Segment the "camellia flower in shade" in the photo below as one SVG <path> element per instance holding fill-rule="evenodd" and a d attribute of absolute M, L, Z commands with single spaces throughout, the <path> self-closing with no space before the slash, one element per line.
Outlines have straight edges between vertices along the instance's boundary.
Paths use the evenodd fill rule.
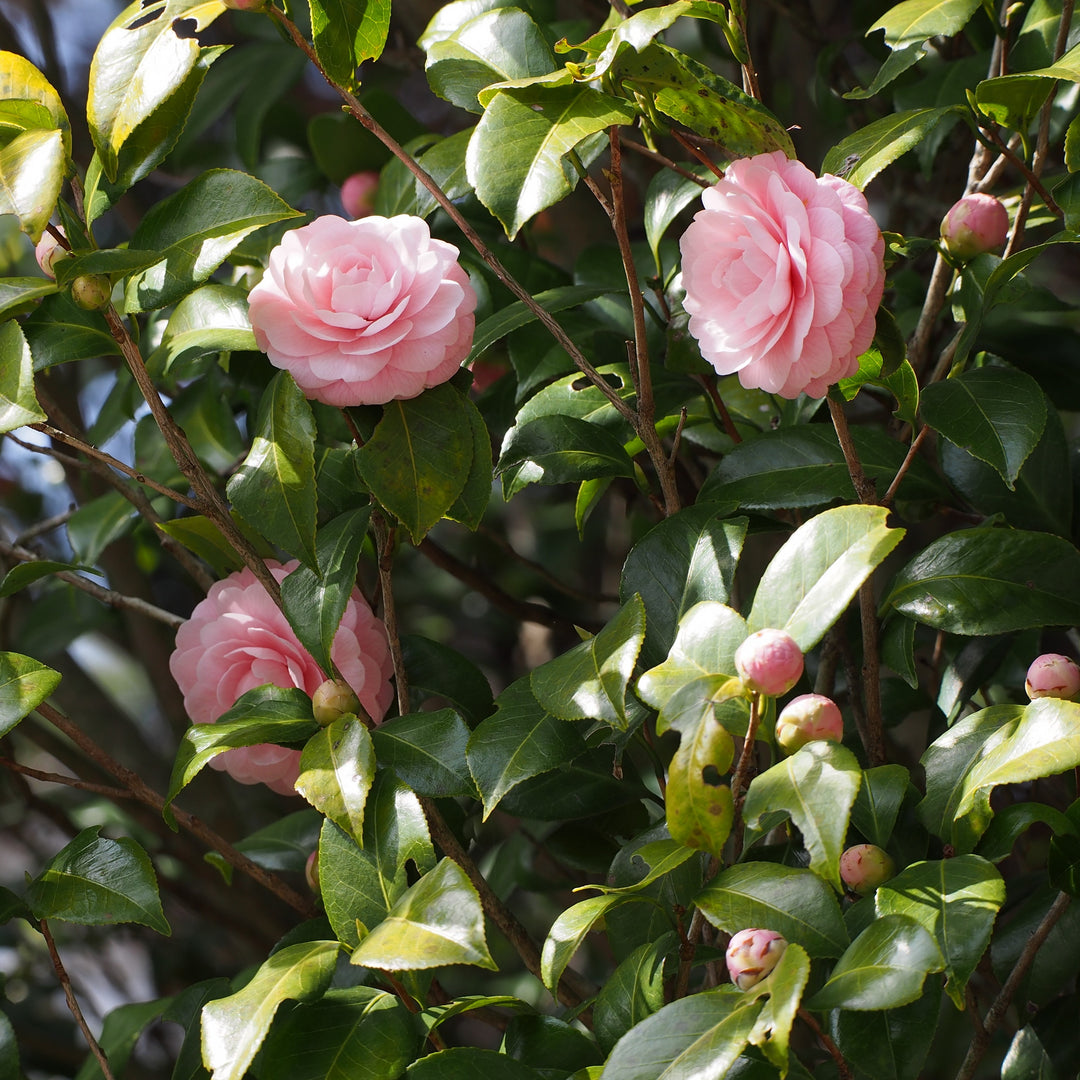
<path fill-rule="evenodd" d="M 286 619 L 250 569 L 245 568 L 214 584 L 178 632 L 169 668 L 184 696 L 185 707 L 193 723 L 215 722 L 244 692 L 265 684 L 299 688 L 312 696 L 326 678 L 310 654 L 303 648 Z M 386 631 L 358 590 L 353 589 L 330 651 L 333 661 L 372 719 L 380 721 L 394 696 L 390 681 L 393 670 Z M 262 782 L 278 793 L 291 794 L 299 771 L 300 751 L 267 744 L 230 750 L 210 760 L 211 767 L 225 770 L 242 783 Z M 278 582 L 299 565 L 295 560 L 284 565 L 271 561 L 266 564 Z"/>
<path fill-rule="evenodd" d="M 820 398 L 829 385 L 856 372 L 858 357 L 869 347 L 874 337 L 876 313 L 884 289 L 884 241 L 861 193 L 847 181 L 831 175 L 816 177 L 807 167 L 778 151 L 735 161 L 716 184 L 702 193 L 703 207 L 681 238 L 682 274 L 690 332 L 700 344 L 702 355 L 722 376 L 738 372 L 742 385 L 794 399 L 801 391 Z"/>
<path fill-rule="evenodd" d="M 306 396 L 333 406 L 376 404 L 412 397 L 451 378 L 471 349 L 476 296 L 453 245 L 433 238 L 424 219 L 406 214 L 388 218 L 373 215 L 352 221 L 326 215 L 286 234 L 271 254 L 265 276 L 249 293 L 249 310 L 256 341 L 275 366 L 289 371 Z"/>

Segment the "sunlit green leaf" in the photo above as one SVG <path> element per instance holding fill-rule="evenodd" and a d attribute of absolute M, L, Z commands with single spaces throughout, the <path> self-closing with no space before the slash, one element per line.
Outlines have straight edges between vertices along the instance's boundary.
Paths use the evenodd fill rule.
<path fill-rule="evenodd" d="M 60 673 L 32 658 L 13 652 L 0 652 L 0 736 L 5 735 L 36 707 L 50 696 L 62 680 Z"/>
<path fill-rule="evenodd" d="M 0 324 L 0 352 L 4 357 L 4 363 L 0 370 L 0 434 L 31 423 L 46 421 L 47 417 L 38 404 L 34 390 L 33 361 L 31 353 L 18 323 L 13 320 Z"/>
<path fill-rule="evenodd" d="M 355 716 L 344 716 L 325 727 L 310 738 L 301 755 L 299 776 L 296 781 L 296 789 L 313 806 L 359 842 L 363 839 L 364 810 L 375 772 L 375 754 L 368 728 Z"/>

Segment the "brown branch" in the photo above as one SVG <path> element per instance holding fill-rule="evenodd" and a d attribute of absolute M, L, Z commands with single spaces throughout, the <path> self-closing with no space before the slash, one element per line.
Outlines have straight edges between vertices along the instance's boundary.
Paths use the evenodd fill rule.
<path fill-rule="evenodd" d="M 988 1046 L 990 1038 L 1002 1021 L 1022 981 L 1027 974 L 1039 950 L 1073 899 L 1067 893 L 1060 893 L 1046 915 L 1029 939 L 1005 982 L 971 1041 L 967 1054 L 955 1080 L 971 1080 Z"/>
<path fill-rule="evenodd" d="M 734 816 L 732 828 L 733 854 L 733 861 L 737 862 L 741 856 L 743 845 L 743 825 L 742 810 L 752 761 L 757 729 L 760 721 L 761 705 L 761 695 L 755 693 L 751 699 L 751 705 L 747 731 L 731 783 L 731 789 L 734 799 Z"/>
<path fill-rule="evenodd" d="M 294 890 L 277 876 L 255 863 L 198 818 L 174 805 L 172 811 L 178 824 L 221 855 L 229 864 L 262 885 L 289 906 L 305 917 L 313 917 L 316 912 L 314 904 Z M 165 809 L 165 799 L 146 784 L 139 775 L 113 759 L 72 721 L 46 702 L 37 706 L 37 712 L 72 741 L 92 761 L 122 783 L 138 801 L 160 813 Z"/>
<path fill-rule="evenodd" d="M 705 374 L 696 377 L 701 383 L 720 418 L 725 432 L 732 441 L 737 444 L 741 442 L 742 438 L 719 392 L 717 375 Z"/>
<path fill-rule="evenodd" d="M 703 188 L 707 188 L 711 186 L 707 180 L 691 172 L 668 157 L 634 140 L 620 136 L 622 147 L 649 159 L 672 171 Z"/>
<path fill-rule="evenodd" d="M 874 588 L 874 574 L 872 573 L 859 588 L 860 617 L 863 646 L 862 685 L 867 725 L 867 744 L 865 748 L 871 767 L 887 763 L 884 734 L 884 721 L 881 701 L 879 657 L 880 650 L 879 631 Z"/>
<path fill-rule="evenodd" d="M 84 576 L 68 571 L 57 571 L 52 575 L 85 592 L 104 603 L 114 608 L 131 610 L 175 629 L 184 623 L 184 618 L 167 611 L 137 597 L 129 596 L 96 584 Z M 0 555 L 15 559 L 22 562 L 35 562 L 42 561 L 38 555 L 24 548 L 0 540 Z"/>
<path fill-rule="evenodd" d="M 378 567 L 382 605 L 382 618 L 387 632 L 394 671 L 399 715 L 405 715 L 410 712 L 409 691 L 398 628 L 392 582 L 393 551 L 395 530 L 389 526 L 381 511 L 376 510 L 372 515 L 372 524 L 377 547 Z"/>
<path fill-rule="evenodd" d="M 821 1027 L 811 1013 L 800 1007 L 797 1014 L 812 1030 L 822 1045 L 834 1060 L 840 1080 L 852 1080 L 852 1073 L 850 1067 L 835 1043 Z"/>
<path fill-rule="evenodd" d="M 856 495 L 862 504 L 871 505 L 877 503 L 875 485 L 866 475 L 859 460 L 842 405 L 830 395 L 826 398 L 830 413 Z"/>
<path fill-rule="evenodd" d="M 54 516 L 35 523 L 27 528 L 16 536 L 14 541 L 15 545 L 20 546 L 66 524 L 77 511 L 78 507 L 73 504 L 69 506 L 68 510 Z"/>
<path fill-rule="evenodd" d="M 102 1049 L 93 1035 L 77 1002 L 70 979 L 63 965 L 46 919 L 41 919 L 39 927 L 47 945 L 58 980 L 63 990 L 68 1007 L 88 1044 L 101 1069 L 106 1080 L 114 1080 L 108 1061 Z"/>
<path fill-rule="evenodd" d="M 134 797 L 127 789 L 93 783 L 63 774 L 40 771 L 5 757 L 0 757 L 0 764 L 15 773 L 45 782 L 54 783 L 100 795 L 116 800 L 133 798 Z"/>
<path fill-rule="evenodd" d="M 892 502 L 904 477 L 912 464 L 922 443 L 930 431 L 929 427 L 924 426 L 912 441 L 907 453 L 887 491 L 880 501 L 880 505 L 888 507 Z"/>

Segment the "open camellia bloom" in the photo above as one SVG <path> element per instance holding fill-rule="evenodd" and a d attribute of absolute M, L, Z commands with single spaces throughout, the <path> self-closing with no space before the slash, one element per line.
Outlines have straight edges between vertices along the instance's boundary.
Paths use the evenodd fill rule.
<path fill-rule="evenodd" d="M 874 336 L 876 312 L 884 289 L 884 241 L 861 193 L 847 181 L 831 175 L 816 177 L 807 167 L 778 151 L 735 161 L 722 179 L 702 194 L 703 207 L 681 238 L 682 270 L 690 332 L 699 343 L 703 357 L 722 375 L 738 372 L 742 385 L 794 399 L 801 391 L 820 398 L 829 385 L 856 372 L 858 356 L 868 348 Z"/>
<path fill-rule="evenodd" d="M 413 397 L 451 377 L 468 354 L 472 344 L 476 296 L 453 245 L 431 237 L 427 223 L 419 217 L 404 215 L 387 218 L 374 215 L 351 221 L 328 215 L 287 233 L 271 253 L 265 276 L 249 293 L 250 317 L 257 343 L 275 366 L 289 371 L 306 396 L 333 406 L 376 404 Z"/>
<path fill-rule="evenodd" d="M 214 723 L 244 692 L 265 684 L 300 688 L 311 696 L 325 680 L 325 675 L 296 637 L 285 617 L 250 570 L 245 568 L 216 583 L 178 631 L 169 669 L 184 695 L 185 707 L 193 723 Z M 357 589 L 349 598 L 330 653 L 344 680 L 354 689 L 367 712 L 376 722 L 382 719 L 392 699 L 392 662 L 385 628 Z M 242 783 L 264 783 L 276 792 L 290 795 L 299 772 L 300 751 L 268 744 L 229 750 L 211 760 L 211 767 L 223 769 Z M 284 579 L 299 563 L 295 560 L 284 565 L 271 561 L 266 564 L 277 581 Z"/>

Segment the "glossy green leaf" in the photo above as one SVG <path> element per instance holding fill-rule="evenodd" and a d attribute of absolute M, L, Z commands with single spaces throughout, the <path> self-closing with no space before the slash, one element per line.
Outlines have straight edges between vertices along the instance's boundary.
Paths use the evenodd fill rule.
<path fill-rule="evenodd" d="M 904 537 L 904 530 L 886 526 L 887 510 L 874 506 L 844 506 L 822 512 L 796 530 L 773 559 L 759 582 L 748 623 L 751 632 L 766 628 L 781 628 L 789 633 L 804 652 L 812 648 L 847 607 L 862 583 Z"/>
<path fill-rule="evenodd" d="M 414 970 L 458 964 L 468 964 L 494 970 L 498 968 L 487 949 L 484 925 L 484 915 L 478 893 L 462 869 L 451 858 L 445 858 L 405 893 L 388 914 L 360 943 L 350 959 L 352 964 L 393 971 Z"/>
<path fill-rule="evenodd" d="M 271 381 L 261 400 L 251 450 L 228 483 L 227 492 L 235 508 L 248 522 L 256 524 L 263 535 L 310 567 L 319 566 L 316 551 L 316 495 L 314 449 L 315 425 L 310 406 L 288 372 L 279 372 Z"/>
<path fill-rule="evenodd" d="M 70 129 L 67 114 L 59 95 L 38 69 L 27 59 L 15 52 L 0 52 L 0 118 L 0 132 L 4 132 L 3 144 L 12 141 L 7 132 L 29 130 L 35 127 L 61 130 L 64 134 L 70 151 Z"/>
<path fill-rule="evenodd" d="M 391 4 L 390 0 L 309 0 L 313 41 L 318 59 L 333 82 L 352 89 L 357 85 L 356 68 L 366 60 L 377 59 L 385 46 L 389 28 Z"/>
<path fill-rule="evenodd" d="M 651 179 L 645 196 L 644 221 L 646 236 L 655 262 L 658 276 L 663 270 L 660 252 L 660 243 L 670 226 L 682 211 L 700 197 L 703 185 L 670 170 L 659 170 Z M 710 175 L 705 169 L 699 169 L 706 183 Z"/>
<path fill-rule="evenodd" d="M 620 595 L 624 600 L 637 593 L 645 603 L 646 630 L 641 659 L 643 665 L 654 666 L 660 663 L 674 642 L 681 619 L 696 604 L 702 601 L 728 602 L 746 533 L 747 518 L 725 518 L 723 506 L 700 504 L 683 510 L 655 526 L 634 546 L 624 564 L 620 584 Z"/>
<path fill-rule="evenodd" d="M 404 634 L 401 639 L 407 678 L 411 693 L 442 699 L 462 715 L 470 727 L 491 714 L 493 707 L 492 690 L 487 678 L 476 664 L 452 647 L 415 634 Z"/>
<path fill-rule="evenodd" d="M 300 759 L 300 773 L 295 785 L 298 792 L 319 811 L 358 841 L 362 842 L 365 804 L 374 778 L 376 761 L 370 733 L 365 725 L 354 716 L 344 716 L 321 729 L 307 741 Z"/>
<path fill-rule="evenodd" d="M 151 1001 L 124 1004 L 112 1009 L 105 1017 L 98 1042 L 107 1059 L 114 1076 L 123 1072 L 138 1040 L 147 1026 L 159 1018 L 170 1006 L 173 999 L 166 997 Z M 75 1080 L 96 1080 L 104 1075 L 94 1055 L 89 1055 L 75 1076 Z"/>
<path fill-rule="evenodd" d="M 0 434 L 33 423 L 45 421 L 47 417 L 38 404 L 34 390 L 33 361 L 31 353 L 18 323 L 13 320 L 0 324 L 0 352 L 5 358 L 3 366 L 0 370 Z"/>
<path fill-rule="evenodd" d="M 491 435 L 481 413 L 473 402 L 465 398 L 466 411 L 468 415 L 472 439 L 471 465 L 461 492 L 455 501 L 446 512 L 446 516 L 475 531 L 481 524 L 491 498 L 493 469 Z"/>
<path fill-rule="evenodd" d="M 875 96 L 923 58 L 928 52 L 924 41 L 916 41 L 893 48 L 867 87 L 846 92 L 843 96 L 848 99 L 863 100 Z"/>
<path fill-rule="evenodd" d="M 699 854 L 693 849 L 685 846 L 673 839 L 661 839 L 647 843 L 635 849 L 630 856 L 632 861 L 648 867 L 648 872 L 633 884 L 618 886 L 598 885 L 588 887 L 607 893 L 630 893 L 639 892 L 650 887 L 654 882 L 678 869 Z"/>
<path fill-rule="evenodd" d="M 765 1005 L 750 1036 L 750 1043 L 759 1047 L 771 1063 L 785 1076 L 789 1066 L 789 1045 L 792 1026 L 799 1010 L 804 991 L 809 980 L 811 968 L 810 959 L 805 950 L 798 944 L 789 942 L 772 972 L 751 990 L 749 996 L 757 1000 L 765 999 Z"/>
<path fill-rule="evenodd" d="M 285 613 L 300 642 L 328 674 L 333 669 L 332 644 L 355 586 L 356 570 L 370 514 L 369 507 L 347 511 L 334 519 L 316 533 L 315 550 L 318 571 L 301 564 L 281 582 L 281 593 Z"/>
<path fill-rule="evenodd" d="M 92 138 L 109 180 L 117 179 L 118 153 L 132 133 L 176 92 L 180 91 L 201 56 L 197 33 L 207 27 L 226 9 L 223 0 L 136 0 L 115 18 L 97 46 L 90 69 L 87 114 Z"/>
<path fill-rule="evenodd" d="M 1030 1024 L 1021 1028 L 1014 1037 L 1001 1068 L 1001 1080 L 1056 1080 L 1057 1075 L 1052 1062 L 1037 1034 Z"/>
<path fill-rule="evenodd" d="M 863 779 L 852 810 L 851 823 L 868 841 L 882 847 L 886 845 L 892 833 L 900 809 L 911 783 L 907 769 L 899 765 L 884 765 L 864 770 Z"/>
<path fill-rule="evenodd" d="M 637 1024 L 664 1006 L 664 971 L 666 958 L 674 952 L 678 940 L 673 933 L 668 933 L 656 941 L 638 946 L 614 971 L 601 989 L 593 1006 L 593 1018 L 596 1037 L 605 1053 L 609 1053 L 616 1041 Z"/>
<path fill-rule="evenodd" d="M 169 318 L 160 344 L 147 359 L 148 367 L 163 374 L 205 355 L 233 351 L 255 351 L 257 347 L 247 311 L 247 295 L 241 288 L 212 283 L 195 290 L 178 303 Z"/>
<path fill-rule="evenodd" d="M 877 174 L 900 157 L 919 146 L 946 116 L 960 115 L 962 111 L 958 105 L 933 108 L 918 108 L 891 114 L 873 122 L 841 141 L 826 154 L 821 171 L 841 176 L 860 189 L 864 189 Z"/>
<path fill-rule="evenodd" d="M 529 1064 L 536 1064 L 541 1076 L 567 1076 L 591 1065 L 597 1065 L 603 1058 L 594 1040 L 567 1020 L 537 1013 L 520 1011 L 511 1018 L 504 1034 L 503 1048 L 514 1060 Z"/>
<path fill-rule="evenodd" d="M 916 621 L 950 633 L 970 635 L 987 635 L 1049 625 L 1070 625 L 1080 622 L 1080 552 L 1067 540 L 1045 533 L 982 527 L 949 534 L 931 543 L 896 575 L 884 604 Z"/>
<path fill-rule="evenodd" d="M 20 1063 L 20 1057 L 14 1028 L 6 1015 L 0 1011 L 0 1080 L 21 1080 L 23 1074 Z"/>
<path fill-rule="evenodd" d="M 698 993 L 671 1003 L 633 1028 L 616 1044 L 601 1074 L 607 1080 L 670 1080 L 691 1076 L 696 1080 L 722 1080 L 747 1044 L 764 1006 L 764 1002 L 752 1000 L 728 987 Z"/>
<path fill-rule="evenodd" d="M 230 46 L 218 45 L 200 49 L 196 61 L 176 90 L 133 129 L 123 143 L 116 157 L 116 171 L 112 181 L 106 176 L 101 156 L 95 153 L 86 171 L 84 201 L 88 226 L 92 224 L 108 210 L 133 185 L 153 172 L 175 147 L 182 133 L 209 68 Z"/>
<path fill-rule="evenodd" d="M 935 976 L 928 979 L 919 998 L 907 1005 L 894 1009 L 874 1011 L 835 1010 L 829 1016 L 832 1037 L 847 1060 L 864 1074 L 879 1080 L 918 1080 L 937 1030 L 941 997 L 940 978 Z"/>
<path fill-rule="evenodd" d="M 595 923 L 620 904 L 648 899 L 644 897 L 615 893 L 608 893 L 581 901 L 563 910 L 558 916 L 552 926 L 542 948 L 540 973 L 542 982 L 553 994 L 569 962 Z"/>
<path fill-rule="evenodd" d="M 147 311 L 175 303 L 207 279 L 247 235 L 262 227 L 299 215 L 261 180 L 231 169 L 214 169 L 200 174 L 177 192 L 157 204 L 143 218 L 131 239 L 131 248 L 159 253 L 159 262 L 127 279 L 124 308 L 129 313 Z"/>
<path fill-rule="evenodd" d="M 929 831 L 962 853 L 971 851 L 976 841 L 986 828 L 991 816 L 988 798 L 974 804 L 966 819 L 962 820 L 956 811 L 965 793 L 965 778 L 976 761 L 1011 733 L 1024 713 L 1024 707 L 1017 705 L 1000 705 L 987 708 L 961 719 L 928 747 L 921 759 L 926 779 L 926 795 L 917 808 L 919 819 Z"/>
<path fill-rule="evenodd" d="M 507 500 L 530 483 L 550 485 L 616 476 L 634 477 L 634 465 L 619 440 L 602 428 L 571 416 L 555 414 L 515 425 L 506 434 L 495 473 L 502 477 L 504 496 Z"/>
<path fill-rule="evenodd" d="M 841 393 L 846 401 L 853 400 L 863 386 L 869 383 L 889 389 L 898 402 L 894 415 L 903 421 L 914 426 L 917 421 L 920 393 L 918 380 L 909 361 L 905 358 L 895 370 L 888 374 L 882 374 L 883 358 L 879 349 L 873 348 L 862 355 L 858 372 L 849 379 L 841 379 L 838 384 Z"/>
<path fill-rule="evenodd" d="M 539 26 L 527 12 L 512 6 L 493 8 L 470 19 L 452 33 L 431 42 L 427 49 L 426 73 L 429 83 L 436 94 L 461 108 L 474 112 L 482 112 L 477 96 L 479 91 L 492 84 L 546 74 L 556 69 L 555 58 Z"/>
<path fill-rule="evenodd" d="M 469 741 L 467 757 L 470 772 L 483 801 L 485 819 L 510 791 L 525 780 L 561 766 L 585 751 L 585 744 L 577 728 L 555 717 L 543 708 L 535 698 L 529 677 L 515 682 L 496 699 L 497 711 L 475 729 Z"/>
<path fill-rule="evenodd" d="M 213 522 L 200 515 L 190 515 L 157 524 L 159 529 L 207 562 L 220 578 L 243 567 L 243 561 Z M 241 531 L 250 532 L 245 529 L 238 523 Z"/>
<path fill-rule="evenodd" d="M 408 1080 L 541 1080 L 541 1074 L 529 1066 L 502 1053 L 491 1050 L 472 1047 L 455 1047 L 435 1052 L 419 1059 L 407 1071 Z"/>
<path fill-rule="evenodd" d="M 889 1009 L 908 1004 L 920 995 L 926 974 L 943 970 L 944 962 L 933 937 L 920 923 L 902 914 L 889 914 L 878 918 L 856 939 L 840 958 L 825 984 L 806 1004 L 812 1010 L 842 1009 L 859 1011 Z"/>
<path fill-rule="evenodd" d="M 429 712 L 418 712 L 389 719 L 371 731 L 371 737 L 378 761 L 381 766 L 390 768 L 419 795 L 432 798 L 477 797 L 477 790 L 467 766 L 466 755 L 470 732 L 463 719 L 455 710 L 447 708 Z"/>
<path fill-rule="evenodd" d="M 59 572 L 86 573 L 102 576 L 94 567 L 83 564 L 40 559 L 34 561 L 19 563 L 12 567 L 0 582 L 0 598 L 13 595 L 37 581 Z"/>
<path fill-rule="evenodd" d="M 303 874 L 308 857 L 317 847 L 323 817 L 309 807 L 284 816 L 238 841 L 233 846 L 264 869 Z M 215 865 L 227 876 L 233 869 L 216 853 L 206 855 L 207 860 Z"/>
<path fill-rule="evenodd" d="M 38 277 L 0 277 L 0 316 L 7 318 L 25 311 L 39 307 L 37 302 L 56 293 L 55 282 Z M 35 371 L 46 365 L 37 363 L 35 355 Z"/>
<path fill-rule="evenodd" d="M 15 214 L 18 218 L 21 229 L 36 243 L 42 236 L 59 198 L 66 171 L 67 159 L 63 133 L 59 130 L 28 130 L 0 149 L 0 214 Z"/>
<path fill-rule="evenodd" d="M 723 850 L 734 820 L 734 802 L 731 788 L 719 778 L 730 770 L 734 751 L 732 737 L 716 718 L 710 700 L 705 702 L 696 723 L 688 723 L 681 727 L 679 748 L 669 764 L 665 800 L 667 826 L 673 839 L 687 847 L 707 851 L 718 858 L 723 858 Z"/>
<path fill-rule="evenodd" d="M 856 500 L 850 474 L 834 430 L 827 424 L 781 427 L 736 445 L 728 452 L 703 485 L 698 501 L 732 502 L 746 509 L 775 509 L 822 505 L 838 499 Z M 852 438 L 865 473 L 883 495 L 895 477 L 906 455 L 902 445 L 884 434 L 865 427 L 853 427 Z M 941 498 L 945 492 L 925 462 L 916 459 L 899 488 L 900 499 L 924 500 Z"/>
<path fill-rule="evenodd" d="M 54 364 L 95 357 L 120 355 L 119 344 L 113 339 L 101 312 L 80 310 L 66 291 L 57 294 L 55 284 L 37 279 L 8 279 L 0 288 L 0 305 L 6 293 L 11 295 L 14 310 L 20 305 L 19 297 L 33 294 L 44 298 L 22 325 L 33 356 L 35 371 L 41 371 Z M 34 288 L 25 290 L 10 288 L 14 281 L 34 282 Z"/>
<path fill-rule="evenodd" d="M 714 926 L 732 935 L 745 927 L 759 927 L 780 933 L 787 941 L 800 944 L 812 958 L 840 956 L 849 945 L 849 938 L 835 893 L 812 871 L 763 862 L 748 862 L 733 865 L 719 874 L 694 898 L 694 903 Z"/>
<path fill-rule="evenodd" d="M 455 387 L 445 384 L 433 388 L 410 400 L 388 402 L 374 434 L 357 453 L 357 467 L 365 483 L 381 504 L 402 522 L 416 543 L 454 506 L 469 477 L 474 454 L 473 448 L 472 417 L 467 401 Z"/>
<path fill-rule="evenodd" d="M 885 42 L 892 49 L 901 48 L 912 42 L 920 42 L 935 36 L 951 36 L 959 32 L 980 6 L 980 0 L 905 0 L 893 7 L 867 30 L 867 36 L 879 30 L 885 30 Z"/>
<path fill-rule="evenodd" d="M 793 755 L 758 776 L 751 782 L 743 808 L 745 822 L 752 828 L 757 827 L 763 817 L 777 810 L 785 811 L 800 831 L 810 857 L 810 868 L 841 893 L 839 858 L 844 846 L 850 812 L 861 783 L 862 774 L 854 755 L 842 745 L 822 741 L 808 743 Z"/>
<path fill-rule="evenodd" d="M 975 89 L 975 100 L 981 110 L 990 116 L 998 123 L 1018 131 L 1025 132 L 1053 89 L 1055 80 L 1080 82 L 1080 45 L 1076 45 L 1048 67 L 984 80 Z"/>
<path fill-rule="evenodd" d="M 263 963 L 250 981 L 238 993 L 206 1003 L 202 1011 L 202 1039 L 203 1059 L 214 1080 L 241 1080 L 266 1036 L 278 1008 L 285 1001 L 308 1001 L 320 998 L 330 984 L 341 946 L 337 941 L 310 941 L 287 946 L 274 953 Z"/>
<path fill-rule="evenodd" d="M 584 139 L 611 126 L 632 123 L 637 113 L 628 105 L 591 87 L 576 84 L 550 87 L 538 86 L 500 89 L 487 106 L 472 136 L 466 158 L 467 175 L 480 200 L 502 224 L 511 240 L 528 220 L 560 200 L 575 187 L 578 175 L 566 157 Z"/>
<path fill-rule="evenodd" d="M 966 985 L 987 947 L 997 914 L 1005 898 L 1005 883 L 991 863 L 975 855 L 962 855 L 951 859 L 911 864 L 875 892 L 875 909 L 879 917 L 894 914 L 911 917 L 933 935 L 945 961 L 946 991 L 958 1009 L 964 1009 Z"/>
<path fill-rule="evenodd" d="M 175 760 L 166 801 L 166 807 L 211 759 L 231 748 L 255 745 L 262 743 L 292 743 L 308 739 L 317 728 L 311 712 L 311 701 L 301 690 L 294 688 L 283 689 L 269 684 L 248 691 L 214 724 L 195 724 L 185 732 Z"/>
<path fill-rule="evenodd" d="M 1011 854 L 1016 840 L 1034 824 L 1046 824 L 1055 835 L 1077 835 L 1077 828 L 1067 816 L 1055 808 L 1037 802 L 1024 802 L 1014 804 L 998 809 L 982 837 L 978 849 L 978 855 L 992 863 L 1000 862 Z"/>
<path fill-rule="evenodd" d="M 626 709 L 626 694 L 645 635 L 645 608 L 640 596 L 634 594 L 596 635 L 532 671 L 530 684 L 533 694 L 542 708 L 563 720 L 598 719 L 621 731 L 627 730 L 629 722 Z"/>
<path fill-rule="evenodd" d="M 265 1042 L 259 1068 L 260 1080 L 397 1080 L 419 1051 L 419 1034 L 406 1009 L 394 995 L 384 991 L 362 986 L 327 991 L 319 1000 L 305 1003 L 274 1024 Z"/>
<path fill-rule="evenodd" d="M 0 652 L 0 736 L 6 735 L 26 716 L 51 695 L 61 681 L 60 673 L 32 658 L 13 652 Z"/>
<path fill-rule="evenodd" d="M 162 910 L 155 873 L 147 853 L 131 838 L 112 840 L 98 836 L 101 826 L 92 826 L 82 831 L 48 862 L 44 869 L 28 884 L 25 899 L 37 919 L 57 920 L 87 925 L 142 924 L 166 936 L 172 932 Z"/>
<path fill-rule="evenodd" d="M 128 534 L 140 519 L 137 508 L 118 491 L 112 490 L 84 504 L 72 515 L 67 524 L 68 538 L 74 557 L 82 563 L 93 564 L 110 544 Z"/>
<path fill-rule="evenodd" d="M 1046 421 L 1046 399 L 1037 382 L 1030 376 L 1016 369 L 995 366 L 975 369 L 925 387 L 921 399 L 921 412 L 925 422 L 960 448 L 994 467 L 1011 490 L 1024 463 L 1039 441 Z"/>

